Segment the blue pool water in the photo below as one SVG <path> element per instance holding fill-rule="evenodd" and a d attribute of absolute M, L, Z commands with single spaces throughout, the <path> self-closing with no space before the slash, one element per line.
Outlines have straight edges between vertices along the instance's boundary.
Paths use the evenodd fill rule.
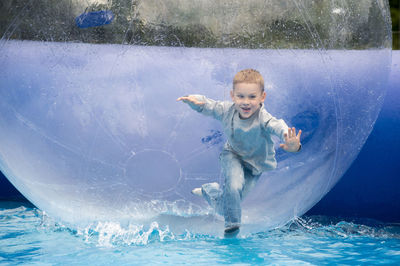
<path fill-rule="evenodd" d="M 339 219 L 318 216 L 299 218 L 284 227 L 264 232 L 246 235 L 233 239 L 226 239 L 210 235 L 194 235 L 190 232 L 180 235 L 175 235 L 166 228 L 159 227 L 155 222 L 147 228 L 140 228 L 112 223 L 97 224 L 81 229 L 69 228 L 55 222 L 44 213 L 34 207 L 12 202 L 0 202 L 0 264 L 5 265 L 25 264 L 34 265 L 106 265 L 181 264 L 229 264 L 240 265 L 271 264 L 280 265 L 363 264 L 368 265 L 377 264 L 394 265 L 400 263 L 400 225 L 384 224 L 369 220 L 345 221 Z"/>

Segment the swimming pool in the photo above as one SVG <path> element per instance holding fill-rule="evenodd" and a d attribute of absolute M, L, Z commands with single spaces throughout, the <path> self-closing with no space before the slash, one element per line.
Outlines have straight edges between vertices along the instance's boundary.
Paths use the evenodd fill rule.
<path fill-rule="evenodd" d="M 66 227 L 54 221 L 38 209 L 13 202 L 2 202 L 0 206 L 0 264 L 9 265 L 21 264 L 38 265 L 124 265 L 190 264 L 207 265 L 221 264 L 244 265 L 266 264 L 281 265 L 317 265 L 360 264 L 373 265 L 377 264 L 394 265 L 400 263 L 400 227 L 395 225 L 386 225 L 372 220 L 344 221 L 337 218 L 318 216 L 299 218 L 283 228 L 248 235 L 232 239 L 226 239 L 209 235 L 195 235 L 188 231 L 182 235 L 175 235 L 166 228 L 158 227 L 156 223 L 148 228 L 125 227 L 118 224 L 95 224 L 88 228 L 79 230 Z"/>

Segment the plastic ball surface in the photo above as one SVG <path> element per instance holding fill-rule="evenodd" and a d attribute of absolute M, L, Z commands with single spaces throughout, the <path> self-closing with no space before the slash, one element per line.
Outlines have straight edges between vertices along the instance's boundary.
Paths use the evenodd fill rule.
<path fill-rule="evenodd" d="M 284 224 L 295 217 L 303 214 L 315 204 L 334 186 L 356 157 L 372 129 L 385 95 L 385 84 L 390 70 L 391 54 L 390 16 L 387 1 L 261 1 L 185 1 L 181 0 L 122 1 L 3 1 L 1 5 L 0 46 L 0 169 L 15 186 L 33 203 L 51 216 L 73 225 L 84 225 L 99 221 L 112 221 L 142 224 L 154 221 L 170 226 L 172 230 L 210 233 L 222 231 L 223 218 L 215 214 L 203 199 L 189 193 L 192 189 L 208 182 L 223 183 L 218 157 L 226 139 L 218 121 L 202 116 L 176 100 L 180 95 L 201 94 L 217 100 L 230 100 L 229 93 L 235 73 L 246 68 L 258 69 L 265 79 L 267 97 L 265 103 L 267 111 L 302 131 L 302 151 L 295 154 L 284 153 L 276 142 L 277 169 L 264 173 L 255 187 L 242 202 L 243 231 L 260 231 Z"/>

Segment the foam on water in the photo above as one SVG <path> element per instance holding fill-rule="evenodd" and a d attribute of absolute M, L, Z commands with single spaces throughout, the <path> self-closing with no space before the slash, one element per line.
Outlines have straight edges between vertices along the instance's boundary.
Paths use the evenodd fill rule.
<path fill-rule="evenodd" d="M 217 236 L 196 234 L 189 231 L 179 235 L 173 233 L 166 227 L 162 227 L 155 222 L 150 224 L 138 226 L 129 225 L 125 226 L 118 223 L 97 223 L 85 228 L 71 228 L 54 221 L 38 209 L 29 207 L 4 208 L 4 202 L 0 212 L 0 263 L 21 263 L 66 264 L 70 263 L 106 265 L 113 263 L 125 264 L 160 263 L 174 264 L 177 260 L 182 263 L 246 263 L 286 263 L 308 265 L 326 263 L 349 264 L 387 264 L 399 262 L 400 236 L 400 226 L 384 224 L 372 220 L 344 221 L 336 218 L 320 217 L 298 218 L 283 228 L 240 236 L 236 239 L 226 239 Z"/>

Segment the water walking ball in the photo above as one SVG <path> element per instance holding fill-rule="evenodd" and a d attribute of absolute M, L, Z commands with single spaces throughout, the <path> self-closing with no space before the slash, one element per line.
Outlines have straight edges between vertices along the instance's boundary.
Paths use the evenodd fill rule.
<path fill-rule="evenodd" d="M 223 230 L 223 218 L 215 214 L 203 199 L 190 193 L 192 189 L 208 182 L 224 183 L 218 158 L 226 139 L 219 122 L 197 113 L 175 99 L 190 94 L 202 94 L 217 100 L 228 100 L 234 74 L 245 68 L 257 69 L 264 77 L 267 96 L 265 106 L 268 112 L 303 131 L 301 152 L 294 154 L 283 152 L 276 141 L 277 169 L 263 173 L 256 186 L 242 201 L 242 231 L 259 231 L 282 225 L 310 209 L 335 185 L 356 157 L 371 131 L 382 104 L 391 61 L 391 35 L 388 2 L 379 0 L 351 1 L 277 1 L 210 1 L 151 0 L 117 1 L 6 1 L 1 2 L 0 48 L 0 169 L 23 195 L 48 215 L 68 224 L 82 226 L 100 221 L 110 221 L 133 224 L 147 224 L 154 221 L 177 232 L 186 230 L 209 233 Z"/>

